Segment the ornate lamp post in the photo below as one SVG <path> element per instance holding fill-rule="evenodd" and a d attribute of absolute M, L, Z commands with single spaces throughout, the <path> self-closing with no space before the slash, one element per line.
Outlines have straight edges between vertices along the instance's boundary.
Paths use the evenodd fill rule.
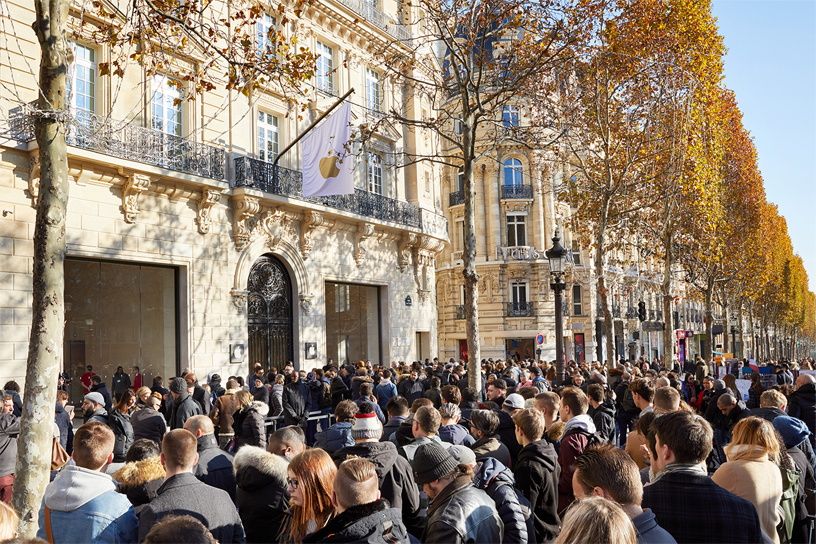
<path fill-rule="evenodd" d="M 556 361 L 557 385 L 563 385 L 564 381 L 563 325 L 562 304 L 562 294 L 567 285 L 562 279 L 565 269 L 566 259 L 568 251 L 560 244 L 560 239 L 556 230 L 554 237 L 552 238 L 553 244 L 552 248 L 548 249 L 545 254 L 549 262 L 550 270 L 552 277 L 552 282 L 550 286 L 554 293 L 555 299 L 556 348 Z"/>

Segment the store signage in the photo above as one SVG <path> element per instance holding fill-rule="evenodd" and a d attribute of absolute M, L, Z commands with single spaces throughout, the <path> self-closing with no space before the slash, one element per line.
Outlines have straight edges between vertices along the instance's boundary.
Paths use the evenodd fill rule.
<path fill-rule="evenodd" d="M 542 254 L 538 252 L 536 248 L 529 246 L 518 246 L 502 247 L 496 247 L 496 260 L 511 261 L 527 261 L 536 260 L 542 258 Z"/>

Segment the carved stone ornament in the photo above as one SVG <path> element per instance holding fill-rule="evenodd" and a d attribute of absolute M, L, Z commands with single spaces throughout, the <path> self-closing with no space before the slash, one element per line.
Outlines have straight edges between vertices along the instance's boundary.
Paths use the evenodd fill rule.
<path fill-rule="evenodd" d="M 122 199 L 125 221 L 129 223 L 134 223 L 139 213 L 138 200 L 141 193 L 148 189 L 151 181 L 148 176 L 134 173 L 128 179 L 124 186 Z"/>
<path fill-rule="evenodd" d="M 357 232 L 354 237 L 354 258 L 358 267 L 361 267 L 366 255 L 367 250 L 365 242 L 375 234 L 375 227 L 373 223 L 362 222 L 358 224 Z"/>
<path fill-rule="evenodd" d="M 39 193 L 40 177 L 40 161 L 39 154 L 38 154 L 30 158 L 30 169 L 28 187 L 32 200 L 32 207 L 36 208 Z"/>
<path fill-rule="evenodd" d="M 301 222 L 301 232 L 300 237 L 301 253 L 304 260 L 307 259 L 314 246 L 314 232 L 316 228 L 324 224 L 324 218 L 322 213 L 312 210 L 305 213 L 304 219 Z"/>
<path fill-rule="evenodd" d="M 410 232 L 405 232 L 398 246 L 398 267 L 401 272 L 405 272 L 406 267 L 410 264 L 412 249 L 417 244 L 417 234 Z"/>
<path fill-rule="evenodd" d="M 198 201 L 197 220 L 199 232 L 202 234 L 207 234 L 210 230 L 212 224 L 211 211 L 212 207 L 220 201 L 221 195 L 220 191 L 209 189 L 205 189 L 202 193 L 201 197 Z"/>
<path fill-rule="evenodd" d="M 432 291 L 428 290 L 419 289 L 418 292 L 418 297 L 420 305 L 427 305 L 430 300 L 431 296 L 431 292 Z"/>
<path fill-rule="evenodd" d="M 243 312 L 246 310 L 248 291 L 233 288 L 230 292 L 231 296 L 233 297 L 232 301 L 234 305 L 239 312 Z"/>
<path fill-rule="evenodd" d="M 299 298 L 300 305 L 305 314 L 309 314 L 310 313 L 314 297 L 314 294 L 300 293 Z"/>
<path fill-rule="evenodd" d="M 524 201 L 514 200 L 502 200 L 501 203 L 502 208 L 505 213 L 512 212 L 530 213 L 530 208 L 532 201 L 532 199 Z"/>
<path fill-rule="evenodd" d="M 247 221 L 255 215 L 260 209 L 260 205 L 257 198 L 245 195 L 239 195 L 233 198 L 232 205 L 235 213 L 233 231 L 237 251 L 241 251 L 248 245 L 250 238 L 250 230 L 247 225 Z"/>

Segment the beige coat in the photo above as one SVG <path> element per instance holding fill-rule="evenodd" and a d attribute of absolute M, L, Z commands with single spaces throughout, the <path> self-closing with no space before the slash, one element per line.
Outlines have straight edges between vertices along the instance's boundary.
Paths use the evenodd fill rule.
<path fill-rule="evenodd" d="M 648 440 L 635 430 L 633 430 L 628 434 L 625 450 L 636 463 L 638 465 L 638 469 L 642 469 L 650 465 L 639 447 L 645 444 L 648 448 Z"/>
<path fill-rule="evenodd" d="M 756 508 L 759 516 L 761 528 L 776 544 L 780 542 L 776 527 L 781 518 L 777 507 L 780 503 L 783 491 L 782 477 L 779 468 L 768 459 L 766 450 L 757 446 L 731 444 L 724 448 L 728 460 L 714 474 L 712 478 L 719 486 L 752 503 Z"/>

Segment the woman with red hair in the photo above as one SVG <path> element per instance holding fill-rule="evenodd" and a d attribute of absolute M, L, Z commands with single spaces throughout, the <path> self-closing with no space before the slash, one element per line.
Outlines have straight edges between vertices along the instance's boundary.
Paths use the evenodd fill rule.
<path fill-rule="evenodd" d="M 291 496 L 290 505 L 278 539 L 280 544 L 300 544 L 306 536 L 324 527 L 334 515 L 334 507 L 332 501 L 333 482 L 336 475 L 336 467 L 328 453 L 321 449 L 309 449 L 293 458 L 288 467 L 288 492 Z"/>

